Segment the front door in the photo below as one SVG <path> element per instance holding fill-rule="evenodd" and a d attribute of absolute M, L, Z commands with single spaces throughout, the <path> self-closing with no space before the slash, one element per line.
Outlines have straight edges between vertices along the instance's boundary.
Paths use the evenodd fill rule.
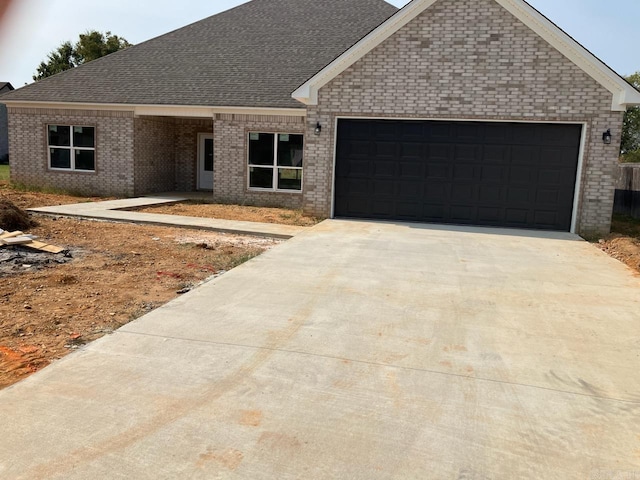
<path fill-rule="evenodd" d="M 198 189 L 213 191 L 213 186 L 214 154 L 213 135 L 202 133 L 198 135 Z"/>

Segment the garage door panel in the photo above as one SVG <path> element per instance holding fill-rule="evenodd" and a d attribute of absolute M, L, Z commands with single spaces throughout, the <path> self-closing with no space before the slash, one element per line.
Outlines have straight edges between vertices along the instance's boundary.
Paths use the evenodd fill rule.
<path fill-rule="evenodd" d="M 381 177 L 387 177 L 394 178 L 396 174 L 397 163 L 393 161 L 383 161 L 375 160 L 371 162 L 372 170 L 372 174 L 374 178 Z"/>
<path fill-rule="evenodd" d="M 478 203 L 482 205 L 504 205 L 504 192 L 503 187 L 499 186 L 487 186 L 481 185 L 478 190 Z"/>
<path fill-rule="evenodd" d="M 395 186 L 395 182 L 373 181 L 371 184 L 371 194 L 376 197 L 384 196 L 393 198 L 396 192 Z"/>
<path fill-rule="evenodd" d="M 397 139 L 401 142 L 416 142 L 421 143 L 425 137 L 425 125 L 421 122 L 405 122 L 400 130 L 399 135 Z"/>
<path fill-rule="evenodd" d="M 511 147 L 511 158 L 510 164 L 513 166 L 523 165 L 526 166 L 532 166 L 538 163 L 535 159 L 539 159 L 539 148 L 534 147 L 530 146 L 515 145 Z"/>
<path fill-rule="evenodd" d="M 472 143 L 471 145 L 456 145 L 455 150 L 455 162 L 482 163 L 481 147 Z"/>
<path fill-rule="evenodd" d="M 474 123 L 459 123 L 455 125 L 455 142 L 459 144 L 464 143 L 478 143 L 483 141 L 484 137 L 484 126 L 480 124 Z"/>
<path fill-rule="evenodd" d="M 485 164 L 510 165 L 510 158 L 511 150 L 509 146 L 493 145 L 484 145 L 483 148 L 482 159 L 482 163 Z"/>
<path fill-rule="evenodd" d="M 477 187 L 475 184 L 471 184 L 453 183 L 451 186 L 451 203 L 465 204 L 469 203 L 474 205 L 476 198 L 476 191 Z"/>
<path fill-rule="evenodd" d="M 534 197 L 535 191 L 533 188 L 521 187 L 508 187 L 506 195 L 506 204 L 511 206 L 512 205 L 529 205 L 536 201 Z"/>
<path fill-rule="evenodd" d="M 424 177 L 425 167 L 424 163 L 406 162 L 403 160 L 399 162 L 398 169 L 398 176 L 401 178 L 420 179 Z"/>
<path fill-rule="evenodd" d="M 485 127 L 484 144 L 508 145 L 510 143 L 511 135 L 511 130 L 508 125 L 505 125 L 501 123 L 495 123 L 491 124 L 487 124 Z"/>
<path fill-rule="evenodd" d="M 503 209 L 498 207 L 478 207 L 478 218 L 481 222 L 488 223 L 500 222 L 503 217 Z"/>
<path fill-rule="evenodd" d="M 436 162 L 434 163 L 427 163 L 425 167 L 426 173 L 425 179 L 428 181 L 435 180 L 448 180 L 452 178 L 452 164 L 447 164 Z"/>
<path fill-rule="evenodd" d="M 369 173 L 369 169 L 370 163 L 369 159 L 353 158 L 349 163 L 341 166 L 340 168 L 345 178 L 346 177 L 354 177 L 359 176 L 368 177 Z"/>
<path fill-rule="evenodd" d="M 397 195 L 398 200 L 404 200 L 408 198 L 417 201 L 422 198 L 424 185 L 421 181 L 417 181 L 415 180 L 401 181 L 396 182 L 395 196 Z"/>
<path fill-rule="evenodd" d="M 458 163 L 453 168 L 453 181 L 467 181 L 477 179 L 478 175 L 479 168 L 472 164 Z"/>
<path fill-rule="evenodd" d="M 435 142 L 436 143 L 440 140 L 444 140 L 448 142 L 452 138 L 453 134 L 454 127 L 452 123 L 432 122 L 428 131 L 427 139 L 431 142 Z"/>
<path fill-rule="evenodd" d="M 404 143 L 399 143 L 399 158 L 407 162 L 423 162 L 425 155 L 425 145 L 419 143 L 409 142 Z"/>
<path fill-rule="evenodd" d="M 397 215 L 404 219 L 417 220 L 422 219 L 422 209 L 420 204 L 416 202 L 398 202 L 397 207 Z"/>
<path fill-rule="evenodd" d="M 450 186 L 447 184 L 429 184 L 425 186 L 423 198 L 430 204 L 436 204 L 440 203 L 443 204 L 448 202 L 450 195 Z"/>
<path fill-rule="evenodd" d="M 556 206 L 560 204 L 561 194 L 559 190 L 555 189 L 538 189 L 536 196 L 536 204 L 543 206 Z"/>
<path fill-rule="evenodd" d="M 363 179 L 354 178 L 350 178 L 345 181 L 340 185 L 341 189 L 349 192 L 351 196 L 355 196 L 362 195 L 369 196 L 369 180 L 365 178 Z"/>
<path fill-rule="evenodd" d="M 483 165 L 479 167 L 480 169 L 480 181 L 488 183 L 498 183 L 502 184 L 508 177 L 508 169 L 503 166 L 491 165 Z"/>
<path fill-rule="evenodd" d="M 540 225 L 545 225 L 550 228 L 558 222 L 558 213 L 554 211 L 537 210 L 535 213 L 535 222 Z"/>
<path fill-rule="evenodd" d="M 372 143 L 371 151 L 371 155 L 377 158 L 384 158 L 393 159 L 397 158 L 397 142 L 379 141 L 376 142 Z"/>
<path fill-rule="evenodd" d="M 339 120 L 338 127 L 335 191 L 335 215 L 343 216 L 559 230 L 570 230 L 581 130 L 581 125 L 435 121 L 368 120 Z"/>
<path fill-rule="evenodd" d="M 524 227 L 529 224 L 532 216 L 531 212 L 527 209 L 507 208 L 505 211 L 505 220 L 511 225 L 516 226 L 520 226 Z"/>
<path fill-rule="evenodd" d="M 393 203 L 387 201 L 381 200 L 376 200 L 371 203 L 371 214 L 381 218 L 393 218 L 396 212 Z"/>
<path fill-rule="evenodd" d="M 508 182 L 510 185 L 521 184 L 530 184 L 536 179 L 535 174 L 536 173 L 535 169 L 531 167 L 521 166 L 511 166 L 509 170 Z"/>
<path fill-rule="evenodd" d="M 450 216 L 453 221 L 457 223 L 468 224 L 475 224 L 477 216 L 477 208 L 472 206 L 466 205 L 451 205 L 449 212 Z"/>
<path fill-rule="evenodd" d="M 454 161 L 456 148 L 455 145 L 439 144 L 437 143 L 427 144 L 427 149 L 426 156 L 425 160 L 429 163 L 436 162 L 450 162 Z"/>

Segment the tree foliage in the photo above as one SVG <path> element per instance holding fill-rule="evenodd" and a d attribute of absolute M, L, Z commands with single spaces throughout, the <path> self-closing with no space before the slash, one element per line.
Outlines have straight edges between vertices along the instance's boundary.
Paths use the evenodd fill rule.
<path fill-rule="evenodd" d="M 621 154 L 622 160 L 626 162 L 640 162 L 640 107 L 630 107 L 625 114 L 624 118 L 622 135 Z M 625 78 L 627 81 L 640 90 L 640 71 Z"/>
<path fill-rule="evenodd" d="M 103 33 L 95 30 L 91 30 L 79 35 L 79 39 L 74 45 L 69 41 L 65 42 L 49 54 L 46 61 L 41 62 L 37 69 L 37 73 L 33 76 L 34 82 L 76 67 L 85 63 L 126 48 L 132 45 L 125 39 L 113 34 L 109 31 Z"/>

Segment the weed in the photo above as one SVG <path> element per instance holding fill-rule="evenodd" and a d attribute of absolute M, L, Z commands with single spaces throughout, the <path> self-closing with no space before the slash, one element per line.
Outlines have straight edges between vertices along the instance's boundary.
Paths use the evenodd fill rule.
<path fill-rule="evenodd" d="M 10 178 L 10 166 L 8 165 L 0 165 L 0 182 L 8 182 Z"/>

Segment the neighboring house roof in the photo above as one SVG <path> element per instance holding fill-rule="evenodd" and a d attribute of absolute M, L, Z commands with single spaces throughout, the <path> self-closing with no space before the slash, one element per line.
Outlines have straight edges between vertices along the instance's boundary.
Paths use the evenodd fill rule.
<path fill-rule="evenodd" d="M 613 94 L 612 111 L 624 111 L 629 106 L 640 104 L 640 92 L 556 25 L 523 0 L 494 0 L 530 28 L 590 76 Z M 414 0 L 314 75 L 293 92 L 292 97 L 303 103 L 310 105 L 317 104 L 318 90 L 335 78 L 368 53 L 435 3 L 438 0 Z"/>
<path fill-rule="evenodd" d="M 21 88 L 8 95 L 6 101 L 61 102 L 102 104 L 302 108 L 301 104 L 291 98 L 291 93 L 303 82 L 396 12 L 397 8 L 381 0 L 254 0 L 172 32 Z"/>
<path fill-rule="evenodd" d="M 0 82 L 0 94 L 3 94 L 7 92 L 15 90 L 14 89 L 14 87 L 8 82 Z"/>

